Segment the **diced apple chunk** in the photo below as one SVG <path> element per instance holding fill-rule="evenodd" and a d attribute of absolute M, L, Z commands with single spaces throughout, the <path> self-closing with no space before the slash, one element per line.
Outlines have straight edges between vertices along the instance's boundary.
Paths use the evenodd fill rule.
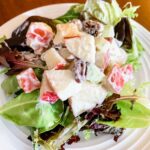
<path fill-rule="evenodd" d="M 47 23 L 39 22 L 32 22 L 34 23 L 30 23 L 32 24 L 30 25 L 26 35 L 26 41 L 27 45 L 33 49 L 36 55 L 37 54 L 41 54 L 45 48 L 48 48 L 49 44 L 52 39 L 54 35 L 54 34 L 51 27 L 46 24 Z"/>
<path fill-rule="evenodd" d="M 53 90 L 50 85 L 45 74 L 44 72 L 42 82 L 40 90 L 40 101 L 44 102 L 48 102 L 52 104 L 54 104 L 59 99 L 57 95 Z"/>
<path fill-rule="evenodd" d="M 66 100 L 80 91 L 81 88 L 81 84 L 77 83 L 74 78 L 73 73 L 69 70 L 50 70 L 45 72 L 48 80 L 51 86 L 58 96 L 62 101 Z"/>
<path fill-rule="evenodd" d="M 127 54 L 124 49 L 120 48 L 118 44 L 117 46 L 117 43 L 115 39 L 113 39 L 111 44 L 110 55 L 111 66 L 115 65 L 116 64 L 122 65 L 126 63 L 127 59 Z"/>
<path fill-rule="evenodd" d="M 115 35 L 114 30 L 114 26 L 112 25 L 105 25 L 104 28 L 102 35 L 102 37 L 114 37 Z"/>
<path fill-rule="evenodd" d="M 96 50 L 94 37 L 88 34 L 84 33 L 83 33 L 81 37 L 72 38 L 68 39 L 65 40 L 65 43 L 68 50 L 74 55 L 79 58 L 83 61 L 93 63 L 95 63 L 95 58 Z"/>
<path fill-rule="evenodd" d="M 54 39 L 54 44 L 64 43 L 64 39 L 68 38 L 79 37 L 80 37 L 81 34 L 79 30 L 77 25 L 74 23 L 70 23 L 72 22 L 64 24 L 59 24 L 56 26 L 57 30 L 57 33 Z"/>
<path fill-rule="evenodd" d="M 96 105 L 97 104 L 101 105 L 105 98 L 106 98 L 107 92 L 104 88 L 100 87 L 102 86 L 98 84 L 93 84 L 88 82 L 84 82 L 82 85 L 81 91 L 75 95 L 70 98 L 69 101 L 70 104 L 74 115 L 75 117 L 81 114 L 86 111 L 93 109 Z"/>
<path fill-rule="evenodd" d="M 40 82 L 36 76 L 32 68 L 30 68 L 22 72 L 16 76 L 18 81 L 18 83 L 21 89 L 23 89 L 25 93 L 29 93 L 37 89 L 39 89 L 41 84 L 40 83 Z"/>
<path fill-rule="evenodd" d="M 112 70 L 107 79 L 106 84 L 106 85 L 108 88 L 109 89 L 113 92 L 116 93 L 120 93 L 125 83 L 124 79 L 122 75 L 122 73 L 119 66 L 114 66 Z"/>
<path fill-rule="evenodd" d="M 101 68 L 104 69 L 105 69 L 109 66 L 112 66 L 116 64 L 121 64 L 119 65 L 125 64 L 125 63 L 127 59 L 127 53 L 117 45 L 117 43 L 114 38 L 104 38 L 100 37 L 96 39 L 96 47 L 98 51 L 96 53 L 96 65 Z"/>
<path fill-rule="evenodd" d="M 120 67 L 117 65 L 115 65 L 112 69 L 110 73 L 104 83 L 104 84 L 107 88 L 108 89 L 115 93 L 118 93 L 119 94 L 123 88 L 125 83 L 132 79 L 133 77 L 133 69 L 131 65 L 126 65 L 122 67 Z"/>
<path fill-rule="evenodd" d="M 63 48 L 59 50 L 59 54 L 65 59 L 69 61 L 74 59 L 76 57 L 70 53 L 67 49 L 68 48 Z"/>
<path fill-rule="evenodd" d="M 44 92 L 41 98 L 42 101 L 48 102 L 52 104 L 56 103 L 59 99 L 59 98 L 55 92 L 49 91 L 45 91 L 47 92 Z"/>
<path fill-rule="evenodd" d="M 43 94 L 44 93 L 48 91 L 53 91 L 52 87 L 50 85 L 46 76 L 45 72 L 44 72 L 42 81 L 40 91 L 40 98 Z"/>
<path fill-rule="evenodd" d="M 106 50 L 106 52 L 109 48 L 110 50 L 110 45 L 111 43 L 109 41 L 102 37 L 96 37 L 95 40 L 96 47 L 97 51 L 102 51 Z"/>
<path fill-rule="evenodd" d="M 46 63 L 48 67 L 48 69 L 51 69 L 56 68 L 57 70 L 58 66 L 62 65 L 60 66 L 65 66 L 67 62 L 65 60 L 54 48 L 50 48 L 52 49 L 46 51 L 46 52 L 42 54 L 42 61 L 43 59 Z"/>
<path fill-rule="evenodd" d="M 84 101 L 81 99 L 80 101 L 80 97 L 78 97 L 74 96 L 76 97 L 71 97 L 69 100 L 69 105 L 70 103 L 73 113 L 73 115 L 76 117 L 85 112 L 93 109 L 96 105 L 94 102 Z"/>
<path fill-rule="evenodd" d="M 124 78 L 125 82 L 129 82 L 128 81 L 133 79 L 133 69 L 132 65 L 128 64 L 126 65 L 125 66 L 121 68 L 122 74 Z"/>

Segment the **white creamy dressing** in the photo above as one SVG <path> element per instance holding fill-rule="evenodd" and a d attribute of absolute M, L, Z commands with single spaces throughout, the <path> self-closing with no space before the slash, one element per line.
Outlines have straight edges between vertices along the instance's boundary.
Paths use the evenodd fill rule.
<path fill-rule="evenodd" d="M 112 41 L 109 42 L 109 41 L 104 38 L 100 37 L 99 37 L 95 39 L 96 41 L 96 49 L 97 47 L 96 56 L 96 65 L 104 69 L 107 67 L 106 62 L 107 56 L 109 59 L 108 66 L 112 66 L 116 64 L 120 64 L 121 65 L 125 63 L 127 59 L 127 54 L 123 49 L 119 47 L 115 39 L 113 38 L 112 37 Z"/>
<path fill-rule="evenodd" d="M 80 91 L 81 87 L 81 84 L 77 83 L 74 78 L 72 71 L 68 70 L 50 70 L 45 72 L 48 80 L 50 84 L 54 90 L 57 94 L 60 99 L 64 101 L 65 100 L 66 100 L 72 96 L 76 94 Z"/>
<path fill-rule="evenodd" d="M 89 110 L 93 109 L 96 105 L 97 104 L 101 105 L 105 98 L 106 98 L 107 92 L 103 87 L 100 86 L 102 85 L 97 84 L 93 84 L 89 82 L 87 82 L 85 81 L 82 85 L 80 92 L 70 98 L 69 102 L 71 105 L 74 115 L 77 116 L 86 111 Z"/>
<path fill-rule="evenodd" d="M 41 57 L 43 61 L 45 61 L 48 67 L 48 69 L 52 69 L 56 67 L 57 65 L 61 64 L 65 66 L 67 63 L 63 57 L 53 48 L 50 48 L 50 49 L 43 53 Z"/>
<path fill-rule="evenodd" d="M 84 33 L 82 33 L 81 37 L 66 39 L 65 42 L 67 49 L 74 55 L 82 60 L 86 62 L 95 63 L 95 58 L 96 50 L 94 37 L 88 34 Z"/>
<path fill-rule="evenodd" d="M 77 116 L 82 113 L 93 108 L 98 104 L 100 105 L 106 97 L 107 93 L 105 89 L 98 84 L 99 83 L 104 80 L 105 75 L 102 72 L 106 67 L 115 65 L 116 64 L 123 64 L 127 61 L 127 56 L 126 52 L 122 49 L 114 37 L 114 30 L 113 26 L 109 25 L 104 26 L 104 30 L 103 30 L 102 34 L 97 37 L 95 37 L 82 31 L 81 30 L 82 26 L 78 21 L 74 21 L 69 23 L 57 25 L 57 32 L 53 40 L 54 44 L 65 44 L 67 53 L 63 54 L 61 50 L 59 54 L 53 47 L 42 55 L 42 58 L 46 63 L 49 69 L 52 69 L 45 72 L 45 78 L 42 82 L 41 92 L 52 89 L 47 86 L 49 84 L 59 97 L 62 101 L 69 99 L 70 104 L 72 108 L 74 115 Z M 87 71 L 87 80 L 80 84 L 75 81 L 72 70 L 53 70 L 59 64 L 66 64 L 64 57 L 68 57 L 68 55 L 73 55 L 81 59 L 82 61 L 89 62 L 90 64 Z M 42 43 L 38 40 L 37 36 L 34 40 L 29 38 L 27 41 L 28 44 L 35 49 L 46 48 L 48 44 Z M 48 27 L 43 24 L 41 24 L 35 23 L 30 26 L 28 33 L 34 33 L 34 28 L 39 28 L 47 32 L 52 32 Z M 108 81 L 115 90 L 115 91 L 120 92 L 121 87 L 117 86 L 115 82 Z M 131 77 L 124 76 L 125 80 L 129 80 Z M 43 83 L 48 81 L 48 84 Z"/>

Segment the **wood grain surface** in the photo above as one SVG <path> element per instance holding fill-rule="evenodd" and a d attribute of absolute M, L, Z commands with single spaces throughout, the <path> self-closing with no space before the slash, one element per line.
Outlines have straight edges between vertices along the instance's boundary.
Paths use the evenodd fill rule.
<path fill-rule="evenodd" d="M 1 25 L 10 19 L 24 12 L 34 8 L 46 5 L 54 4 L 59 3 L 69 3 L 74 2 L 79 3 L 77 2 L 83 3 L 86 1 L 84 0 L 0 0 L 0 25 Z M 119 4 L 122 6 L 127 2 L 129 1 L 133 2 L 134 5 L 141 5 L 141 7 L 138 12 L 139 13 L 139 17 L 136 20 L 142 24 L 144 26 L 150 31 L 150 16 L 149 18 L 150 10 L 150 0 L 118 0 Z"/>

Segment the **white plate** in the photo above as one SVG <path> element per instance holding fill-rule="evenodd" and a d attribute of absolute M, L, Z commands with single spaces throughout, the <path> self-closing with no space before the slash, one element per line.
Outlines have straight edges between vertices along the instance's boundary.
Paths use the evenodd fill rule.
<path fill-rule="evenodd" d="M 69 150 L 123 150 L 149 150 L 150 148 L 150 141 L 149 143 L 150 135 L 150 128 L 146 129 L 140 129 L 132 130 L 130 129 L 126 130 L 122 137 L 121 137 L 117 143 L 113 141 L 113 140 L 112 136 L 108 135 L 102 135 L 98 137 L 93 137 L 90 141 L 86 141 L 82 140 L 78 143 L 70 146 L 66 149 Z M 2 119 L 0 121 L 0 149 L 5 150 L 32 150 L 32 146 L 31 144 L 27 139 L 27 135 L 29 135 L 29 133 L 23 128 L 17 127 L 14 125 Z M 8 37 L 10 36 L 11 32 L 27 18 L 30 16 L 35 15 L 40 15 L 45 17 L 54 18 L 61 15 L 69 9 L 72 4 L 60 4 L 58 5 L 54 5 L 46 6 L 29 11 L 20 15 L 9 21 L 0 27 L 0 36 L 5 35 Z M 137 29 L 136 33 L 140 39 L 140 40 L 143 44 L 146 50 L 142 60 L 142 67 L 141 71 L 137 73 L 137 79 L 138 83 L 145 81 L 150 81 L 150 75 L 149 77 L 150 69 L 150 65 L 149 67 L 150 59 L 150 52 L 148 51 L 150 47 L 150 33 L 144 28 L 140 25 L 135 22 L 133 22 Z M 4 104 L 7 100 L 7 98 L 1 89 L 0 90 L 0 105 Z M 1 76 L 0 79 L 0 84 L 3 80 L 5 76 Z M 150 93 L 150 91 L 147 91 L 147 93 Z"/>

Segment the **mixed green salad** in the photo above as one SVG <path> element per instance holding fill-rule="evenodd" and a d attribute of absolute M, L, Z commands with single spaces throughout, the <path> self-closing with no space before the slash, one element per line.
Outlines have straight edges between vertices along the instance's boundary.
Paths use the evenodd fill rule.
<path fill-rule="evenodd" d="M 1 87 L 7 96 L 14 97 L 0 108 L 0 115 L 6 119 L 18 125 L 27 127 L 31 133 L 28 138 L 33 144 L 34 150 L 38 150 L 41 148 L 47 150 L 54 150 L 65 149 L 65 145 L 80 141 L 81 132 L 88 141 L 92 134 L 99 135 L 102 133 L 113 135 L 116 142 L 126 128 L 144 128 L 150 126 L 150 109 L 144 105 L 145 98 L 144 89 L 150 83 L 144 83 L 136 88 L 134 85 L 134 72 L 138 70 L 141 66 L 140 59 L 144 49 L 138 38 L 135 34 L 136 27 L 132 26 L 132 19 L 138 16 L 136 12 L 138 8 L 129 3 L 122 10 L 119 6 L 116 0 L 87 0 L 86 4 L 78 4 L 71 7 L 69 11 L 62 16 L 55 19 L 51 19 L 39 16 L 32 16 L 27 19 L 16 29 L 12 33 L 10 39 L 4 36 L 0 38 L 0 63 L 2 67 L 0 74 L 7 74 L 6 79 L 2 82 Z"/>

